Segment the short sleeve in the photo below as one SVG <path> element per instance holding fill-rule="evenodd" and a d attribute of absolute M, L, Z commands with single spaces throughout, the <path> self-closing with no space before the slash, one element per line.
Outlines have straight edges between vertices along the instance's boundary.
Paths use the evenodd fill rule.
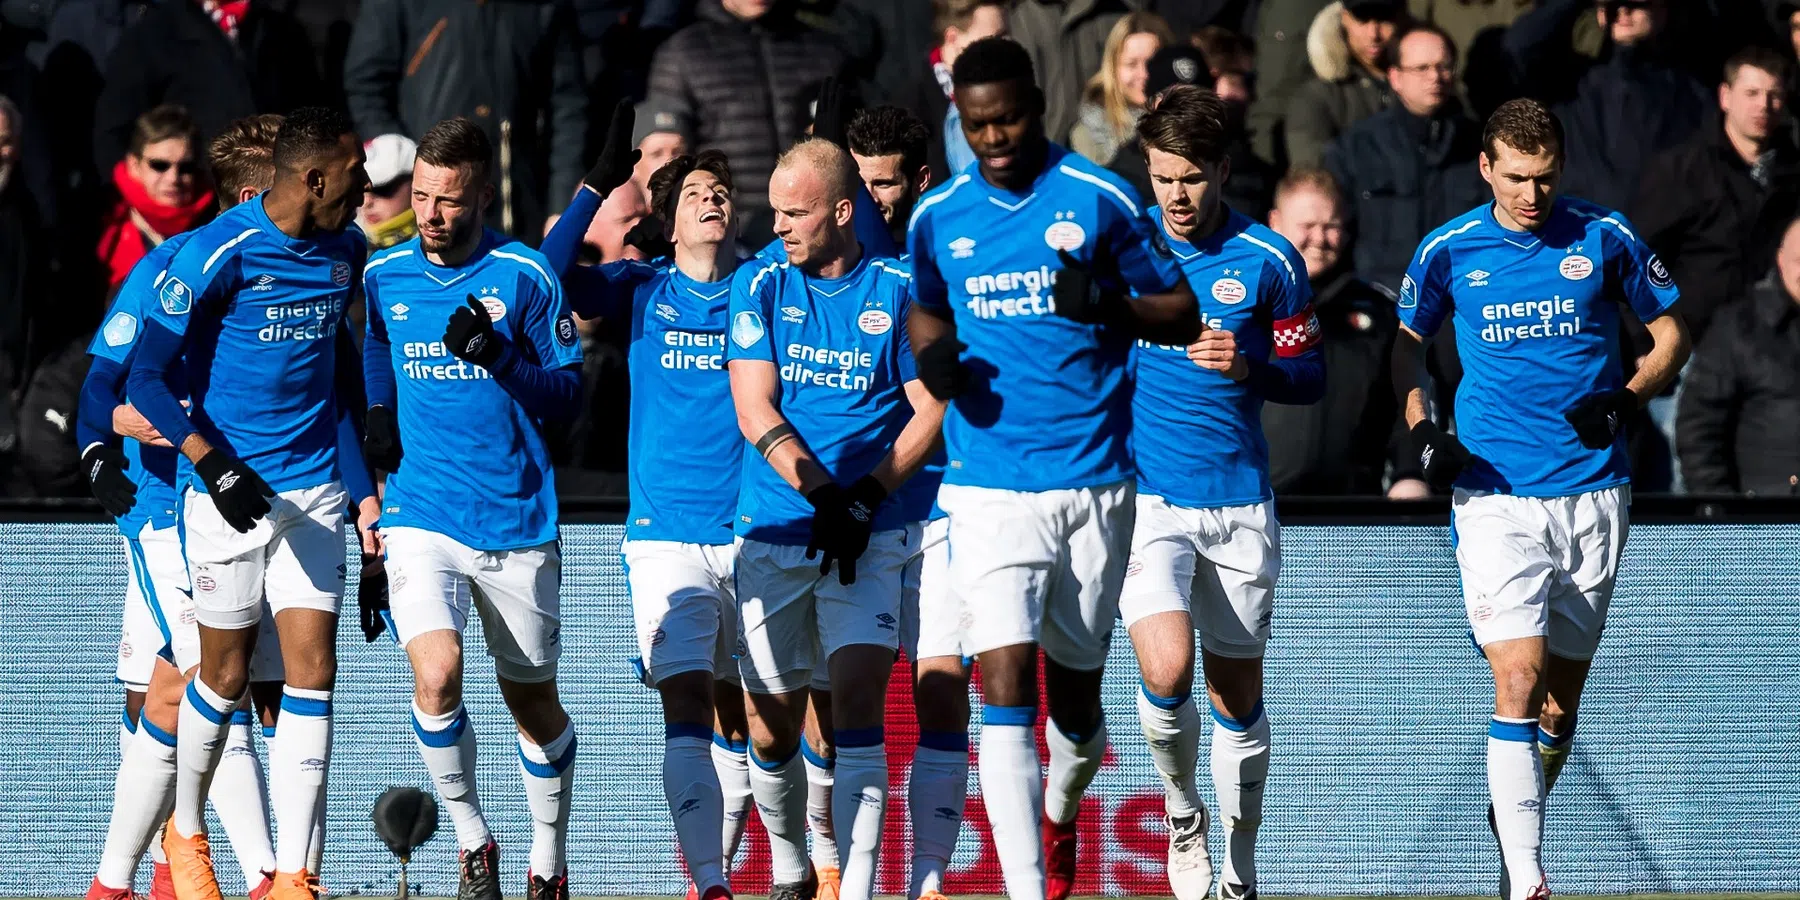
<path fill-rule="evenodd" d="M 1453 308 L 1448 275 L 1450 268 L 1450 254 L 1447 243 L 1439 241 L 1436 247 L 1429 246 L 1434 239 L 1428 236 L 1424 249 L 1415 256 L 1403 279 L 1397 305 L 1400 322 L 1421 337 L 1429 337 L 1437 331 Z"/>
<path fill-rule="evenodd" d="M 937 266 L 931 248 L 929 219 L 923 215 L 915 215 L 909 225 L 906 241 L 913 274 L 912 289 L 912 299 L 925 308 L 932 310 L 945 310 L 948 306 L 947 287 Z"/>
<path fill-rule="evenodd" d="M 1617 224 L 1609 223 L 1607 246 L 1609 273 L 1622 292 L 1627 303 L 1640 321 L 1648 322 L 1662 315 L 1680 299 L 1680 292 L 1667 268 L 1622 215 L 1615 212 L 1611 217 Z"/>
<path fill-rule="evenodd" d="M 237 250 L 241 249 L 241 242 L 255 234 L 252 230 L 235 236 L 223 244 L 207 239 L 215 236 L 205 232 L 198 234 L 178 251 L 156 283 L 153 301 L 143 303 L 141 309 L 148 319 L 177 334 L 186 334 L 193 311 L 199 306 L 212 303 L 230 294 L 235 288 L 236 274 L 239 270 Z"/>
<path fill-rule="evenodd" d="M 906 325 L 914 300 L 916 278 L 906 280 L 902 289 L 897 291 L 895 322 L 898 324 L 893 330 L 896 334 L 896 349 L 899 375 L 902 384 L 918 379 L 916 363 L 910 341 L 909 330 Z"/>
<path fill-rule="evenodd" d="M 519 277 L 519 297 L 528 301 L 521 303 L 521 320 L 517 326 L 519 338 L 533 347 L 541 366 L 546 369 L 557 369 L 580 365 L 582 358 L 579 335 L 572 311 L 568 307 L 559 281 L 535 271 L 523 271 Z"/>
<path fill-rule="evenodd" d="M 1139 294 L 1154 294 L 1167 292 L 1179 284 L 1183 276 L 1179 262 L 1170 250 L 1157 224 L 1150 219 L 1145 211 L 1121 197 L 1109 196 L 1100 198 L 1102 221 L 1106 223 L 1105 234 L 1116 260 L 1119 271 L 1127 286 Z"/>
<path fill-rule="evenodd" d="M 767 262 L 761 265 L 741 267 L 733 279 L 729 308 L 730 320 L 726 350 L 727 362 L 743 359 L 775 363 L 773 347 L 768 332 L 769 312 L 773 307 L 772 299 L 777 289 L 778 271 L 784 264 Z"/>
<path fill-rule="evenodd" d="M 128 362 L 142 328 L 139 305 L 140 292 L 151 288 L 140 283 L 135 271 L 121 287 L 100 329 L 96 331 L 88 347 L 88 353 L 95 358 L 109 360 L 123 365 Z"/>

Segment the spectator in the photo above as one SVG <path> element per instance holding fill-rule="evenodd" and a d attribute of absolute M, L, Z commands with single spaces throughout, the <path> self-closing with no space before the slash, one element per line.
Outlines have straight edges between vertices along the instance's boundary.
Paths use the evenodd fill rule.
<path fill-rule="evenodd" d="M 641 154 L 630 181 L 640 190 L 647 202 L 650 196 L 649 181 L 651 176 L 666 163 L 678 156 L 690 153 L 691 141 L 691 125 L 682 114 L 654 100 L 647 100 L 637 105 L 634 120 L 634 145 Z"/>
<path fill-rule="evenodd" d="M 1228 116 L 1226 153 L 1232 164 L 1231 175 L 1223 189 L 1223 198 L 1232 208 L 1259 221 L 1266 221 L 1280 173 L 1254 151 L 1247 124 L 1248 112 L 1254 97 L 1254 49 L 1242 35 L 1217 26 L 1208 26 L 1195 33 L 1193 43 L 1200 51 L 1213 79 L 1214 89 L 1225 103 Z"/>
<path fill-rule="evenodd" d="M 1392 99 L 1382 65 L 1382 51 L 1406 13 L 1398 0 L 1342 0 L 1325 8 L 1314 20 L 1307 36 L 1307 53 L 1316 77 L 1296 90 L 1289 105 L 1285 121 L 1286 148 L 1289 165 L 1307 167 L 1318 166 L 1328 145 L 1351 125 L 1387 107 Z"/>
<path fill-rule="evenodd" d="M 120 198 L 104 221 L 96 256 L 109 272 L 109 287 L 116 289 L 145 254 L 171 236 L 184 232 L 210 217 L 214 202 L 201 161 L 203 146 L 197 126 L 184 108 L 163 104 L 139 116 L 124 157 L 112 168 L 112 180 Z"/>
<path fill-rule="evenodd" d="M 1262 419 L 1269 446 L 1271 483 L 1278 493 L 1315 495 L 1380 494 L 1391 457 L 1397 465 L 1390 495 L 1400 500 L 1424 496 L 1423 483 L 1407 465 L 1406 454 L 1393 453 L 1399 411 L 1391 387 L 1389 355 L 1398 324 L 1392 297 L 1356 277 L 1345 263 L 1341 196 L 1329 173 L 1316 169 L 1292 171 L 1277 187 L 1269 225 L 1294 245 L 1304 259 L 1322 332 L 1328 376 L 1324 398 L 1310 407 L 1265 403 Z"/>
<path fill-rule="evenodd" d="M 1276 178 L 1271 169 L 1251 152 L 1249 138 L 1243 127 L 1242 106 L 1221 95 L 1231 116 L 1227 122 L 1227 138 L 1223 147 L 1232 167 L 1220 195 L 1228 207 L 1260 221 L 1267 215 Z M 1160 50 L 1149 64 L 1146 92 L 1153 100 L 1169 87 L 1178 84 L 1207 84 L 1210 78 L 1208 60 L 1192 47 L 1177 45 Z M 1131 141 L 1116 154 L 1110 169 L 1133 185 L 1146 205 L 1155 203 L 1146 160 L 1137 137 L 1133 135 Z M 1211 82 L 1219 85 L 1227 80 L 1222 77 Z"/>
<path fill-rule="evenodd" d="M 1285 118 L 1293 96 L 1314 74 L 1309 61 L 1308 36 L 1314 20 L 1330 0 L 1262 0 L 1256 19 L 1255 48 L 1256 98 L 1249 110 L 1248 127 L 1252 136 L 1252 148 L 1260 159 L 1283 168 L 1287 163 L 1288 155 L 1285 144 Z"/>
<path fill-rule="evenodd" d="M 321 89 L 312 49 L 301 26 L 290 17 L 263 4 L 238 0 L 166 0 L 151 7 L 119 36 L 104 70 L 105 82 L 97 101 L 94 116 L 94 153 L 99 172 L 108 172 L 124 156 L 139 116 L 159 105 L 174 104 L 188 109 L 203 139 L 210 139 L 236 119 L 259 113 L 284 113 L 317 102 Z"/>
<path fill-rule="evenodd" d="M 35 306 L 47 299 L 38 295 L 42 288 L 38 210 L 20 170 L 20 146 L 25 120 L 16 104 L 0 95 L 0 451 L 4 451 L 13 435 L 11 410 L 16 392 L 22 388 L 29 361 L 28 336 Z"/>
<path fill-rule="evenodd" d="M 1712 329 L 1698 346 L 1681 391 L 1677 421 L 1677 449 L 1688 492 L 1703 494 L 1739 493 L 1790 496 L 1800 492 L 1800 305 L 1800 220 L 1787 226 L 1777 253 L 1774 280 L 1751 291 L 1747 301 L 1730 304 L 1718 313 Z"/>
<path fill-rule="evenodd" d="M 1142 0 L 1017 0 L 1007 14 L 1008 31 L 1028 52 L 1045 99 L 1044 128 L 1048 139 L 1065 145 L 1078 118 L 1084 86 L 1092 75 L 1102 69 L 1105 45 L 1115 23 L 1126 14 L 1146 7 Z"/>
<path fill-rule="evenodd" d="M 1409 0 L 1408 7 L 1413 18 L 1429 22 L 1442 28 L 1453 44 L 1462 51 L 1456 61 L 1458 80 L 1470 65 L 1471 58 L 1479 56 L 1477 48 L 1496 45 L 1513 23 L 1533 8 L 1535 0 Z M 1504 64 L 1504 59 L 1495 59 L 1497 63 Z"/>
<path fill-rule="evenodd" d="M 1406 25 L 1388 45 L 1383 61 L 1396 104 L 1351 126 L 1325 153 L 1325 168 L 1332 173 L 1345 197 L 1344 212 L 1354 248 L 1354 269 L 1359 277 L 1397 293 L 1411 257 L 1423 237 L 1449 219 L 1481 204 L 1488 195 L 1478 170 L 1481 125 L 1464 114 L 1454 92 L 1455 49 L 1442 29 L 1427 22 Z"/>
<path fill-rule="evenodd" d="M 1174 44 L 1173 36 L 1162 19 L 1153 13 L 1134 12 L 1119 19 L 1108 35 L 1099 68 L 1088 81 L 1079 110 L 1078 120 L 1071 131 L 1069 147 L 1100 166 L 1108 165 L 1120 148 L 1134 136 L 1136 123 L 1145 111 L 1148 61 L 1160 49 Z"/>
<path fill-rule="evenodd" d="M 371 186 L 357 215 L 357 223 L 362 229 L 372 250 L 393 246 L 417 236 L 418 229 L 411 203 L 412 174 L 418 146 L 412 139 L 400 134 L 385 134 L 364 142 L 365 167 Z"/>
<path fill-rule="evenodd" d="M 975 158 L 961 129 L 958 111 L 950 99 L 952 92 L 951 67 L 963 48 L 981 38 L 1007 35 L 1005 4 L 999 0 L 933 0 L 933 27 L 940 41 L 926 59 L 928 71 L 921 71 L 897 104 L 912 111 L 933 131 L 929 147 L 932 183 L 941 184 L 974 162 Z"/>
<path fill-rule="evenodd" d="M 1227 103 L 1238 107 L 1239 127 L 1243 125 L 1243 108 L 1248 106 L 1253 97 L 1254 49 L 1243 35 L 1218 26 L 1207 26 L 1195 32 L 1191 42 L 1207 63 L 1214 81 L 1214 91 Z"/>
<path fill-rule="evenodd" d="M 1743 297 L 1750 285 L 1767 272 L 1784 225 L 1794 217 L 1800 198 L 1800 157 L 1782 123 L 1789 64 L 1779 53 L 1754 46 L 1739 53 L 1727 63 L 1718 97 L 1722 121 L 1703 129 L 1686 143 L 1650 158 L 1631 215 L 1644 238 L 1657 253 L 1682 289 L 1682 314 L 1697 343 L 1720 306 Z"/>
<path fill-rule="evenodd" d="M 741 238 L 754 247 L 771 240 L 773 216 L 768 207 L 767 186 L 777 155 L 800 138 L 811 121 L 809 104 L 825 77 L 842 74 L 847 53 L 835 38 L 796 21 L 786 7 L 769 0 L 706 0 L 700 10 L 700 21 L 676 33 L 658 50 L 650 74 L 650 95 L 692 123 L 694 150 L 717 149 L 729 156 L 736 179 L 738 213 L 743 216 Z"/>
<path fill-rule="evenodd" d="M 437 122 L 457 116 L 472 118 L 486 132 L 499 160 L 496 201 L 489 206 L 488 224 L 511 235 L 538 234 L 548 213 L 559 209 L 578 186 L 586 169 L 583 144 L 587 126 L 587 101 L 572 12 L 564 1 L 536 3 L 472 3 L 461 0 L 364 0 L 346 52 L 344 88 L 357 131 L 363 135 L 403 134 L 415 140 Z"/>

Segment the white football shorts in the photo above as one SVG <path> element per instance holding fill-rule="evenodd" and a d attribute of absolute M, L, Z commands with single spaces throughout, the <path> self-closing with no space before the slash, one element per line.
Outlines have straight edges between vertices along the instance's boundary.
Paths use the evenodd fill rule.
<path fill-rule="evenodd" d="M 1188 612 L 1206 650 L 1222 657 L 1254 659 L 1263 656 L 1270 630 L 1274 588 L 1280 571 L 1280 529 L 1272 502 L 1216 508 L 1191 508 L 1172 505 L 1162 497 L 1140 494 L 1136 500 L 1137 517 L 1119 610 L 1127 629 L 1148 616 L 1172 611 Z"/>
<path fill-rule="evenodd" d="M 937 503 L 950 516 L 948 588 L 965 606 L 967 622 L 963 651 L 972 655 L 1006 646 L 1036 642 L 1049 658 L 1070 669 L 1092 671 L 1104 666 L 1133 532 L 1135 484 L 1128 480 L 1097 487 L 1028 492 L 948 484 L 941 486 Z"/>
<path fill-rule="evenodd" d="M 156 657 L 162 656 L 184 673 L 199 663 L 200 650 L 196 613 L 190 592 L 186 559 L 183 555 L 179 525 L 158 529 L 146 522 L 135 537 L 125 537 L 128 577 L 116 678 L 130 690 L 141 692 L 147 690 Z M 284 669 L 272 617 L 264 619 L 250 667 L 252 681 L 282 681 Z"/>
<path fill-rule="evenodd" d="M 341 483 L 333 482 L 309 488 L 283 491 L 270 500 L 271 509 L 249 532 L 239 533 L 222 519 L 210 496 L 190 489 L 184 495 L 185 544 L 197 620 L 209 627 L 227 630 L 247 629 L 262 620 L 265 607 L 275 613 L 300 607 L 337 614 L 345 586 L 346 564 L 344 526 L 348 496 Z"/>
<path fill-rule="evenodd" d="M 1468 619 L 1477 645 L 1528 637 L 1546 637 L 1551 654 L 1573 660 L 1590 660 L 1597 650 L 1628 530 L 1629 487 L 1623 485 L 1566 497 L 1534 498 L 1456 489 L 1453 496 L 1452 521 L 1456 557 L 1461 573 Z"/>
<path fill-rule="evenodd" d="M 670 676 L 696 671 L 735 681 L 739 678 L 734 656 L 738 635 L 734 578 L 735 544 L 709 545 L 657 540 L 626 540 L 621 546 L 646 684 L 654 686 Z"/>
<path fill-rule="evenodd" d="M 949 518 L 941 517 L 921 524 L 922 544 L 908 561 L 903 574 L 901 605 L 901 646 L 910 660 L 962 655 L 962 634 L 964 626 L 964 611 L 949 588 Z"/>
<path fill-rule="evenodd" d="M 380 530 L 386 546 L 385 566 L 389 581 L 390 611 L 398 640 L 403 646 L 419 635 L 436 630 L 464 631 L 472 604 L 478 608 L 489 653 L 498 676 L 515 683 L 540 683 L 554 679 L 560 652 L 560 549 L 556 540 L 521 550 L 483 552 L 445 535 L 413 527 L 399 526 Z"/>
<path fill-rule="evenodd" d="M 739 545 L 736 569 L 736 589 L 741 636 L 739 665 L 744 689 L 755 693 L 780 695 L 811 686 L 815 668 L 825 668 L 831 655 L 845 646 L 867 644 L 898 650 L 900 603 L 905 565 L 920 543 L 920 527 L 914 523 L 904 528 L 873 533 L 868 548 L 856 562 L 856 581 L 850 585 L 841 585 L 836 567 L 821 576 L 818 559 L 805 559 L 805 548 L 746 540 Z"/>

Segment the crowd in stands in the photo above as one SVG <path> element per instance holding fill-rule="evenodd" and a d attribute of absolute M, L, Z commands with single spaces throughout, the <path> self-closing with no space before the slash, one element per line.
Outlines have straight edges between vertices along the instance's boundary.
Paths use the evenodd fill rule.
<path fill-rule="evenodd" d="M 1226 202 L 1284 235 L 1303 253 L 1326 338 L 1328 394 L 1316 407 L 1269 406 L 1265 413 L 1276 490 L 1284 494 L 1427 496 L 1400 438 L 1387 368 L 1400 280 L 1422 235 L 1489 197 L 1478 168 L 1482 119 L 1504 100 L 1528 95 L 1552 104 L 1568 133 L 1564 191 L 1619 210 L 1674 274 L 1697 349 L 1676 385 L 1630 428 L 1637 489 L 1712 494 L 1800 494 L 1800 127 L 1784 102 L 1799 77 L 1800 3 L 1793 0 L 1033 0 L 40 0 L 0 4 L 0 496 L 86 496 L 71 432 L 88 339 L 131 266 L 161 240 L 206 221 L 216 207 L 202 147 L 232 119 L 322 103 L 347 110 L 365 142 L 373 188 L 358 219 L 372 246 L 389 246 L 414 234 L 409 203 L 414 142 L 431 123 L 462 114 L 486 128 L 500 162 L 489 226 L 535 244 L 577 188 L 617 100 L 637 101 L 638 173 L 609 196 L 585 239 L 592 263 L 644 254 L 653 244 L 647 177 L 673 155 L 717 147 L 732 159 L 746 252 L 770 238 L 767 181 L 778 154 L 807 132 L 818 87 L 830 75 L 855 84 L 864 105 L 897 105 L 925 123 L 932 183 L 942 183 L 974 160 L 949 97 L 949 65 L 972 40 L 1004 34 L 1027 48 L 1045 93 L 1048 136 L 1122 175 L 1154 203 L 1134 128 L 1150 97 L 1176 82 L 1212 87 L 1230 106 L 1233 134 Z M 557 435 L 564 494 L 622 495 L 627 383 L 621 349 L 629 323 L 584 323 L 586 414 Z M 1441 335 L 1429 351 L 1437 401 L 1451 422 L 1460 365 L 1453 335 Z M 1619 349 L 1628 370 L 1647 337 L 1628 333 Z"/>

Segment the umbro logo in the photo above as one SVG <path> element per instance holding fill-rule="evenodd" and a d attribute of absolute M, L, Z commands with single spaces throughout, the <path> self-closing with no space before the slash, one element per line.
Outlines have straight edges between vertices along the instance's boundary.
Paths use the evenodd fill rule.
<path fill-rule="evenodd" d="M 394 321 L 405 321 L 410 308 L 403 303 L 397 303 L 389 307 L 389 311 L 392 313 Z"/>
<path fill-rule="evenodd" d="M 1468 273 L 1464 276 L 1468 281 L 1468 287 L 1476 287 L 1487 286 L 1491 274 L 1483 270 L 1478 269 Z"/>
<path fill-rule="evenodd" d="M 664 303 L 658 303 L 655 307 L 656 315 L 667 321 L 673 322 L 679 320 L 679 313 L 677 309 L 671 305 Z"/>
<path fill-rule="evenodd" d="M 965 259 L 973 256 L 976 241 L 965 236 L 954 239 L 947 246 L 951 251 L 953 259 Z"/>
<path fill-rule="evenodd" d="M 806 311 L 798 307 L 789 305 L 781 308 L 782 321 L 797 324 L 803 324 L 806 315 Z"/>
<path fill-rule="evenodd" d="M 234 472 L 228 472 L 220 478 L 215 488 L 220 491 L 228 491 L 238 482 L 239 476 Z"/>
<path fill-rule="evenodd" d="M 275 276 L 266 273 L 256 277 L 251 291 L 273 291 L 276 280 Z"/>
<path fill-rule="evenodd" d="M 675 815 L 677 818 L 682 817 L 694 811 L 701 805 L 701 801 L 696 798 L 690 798 L 682 803 L 676 810 Z"/>

